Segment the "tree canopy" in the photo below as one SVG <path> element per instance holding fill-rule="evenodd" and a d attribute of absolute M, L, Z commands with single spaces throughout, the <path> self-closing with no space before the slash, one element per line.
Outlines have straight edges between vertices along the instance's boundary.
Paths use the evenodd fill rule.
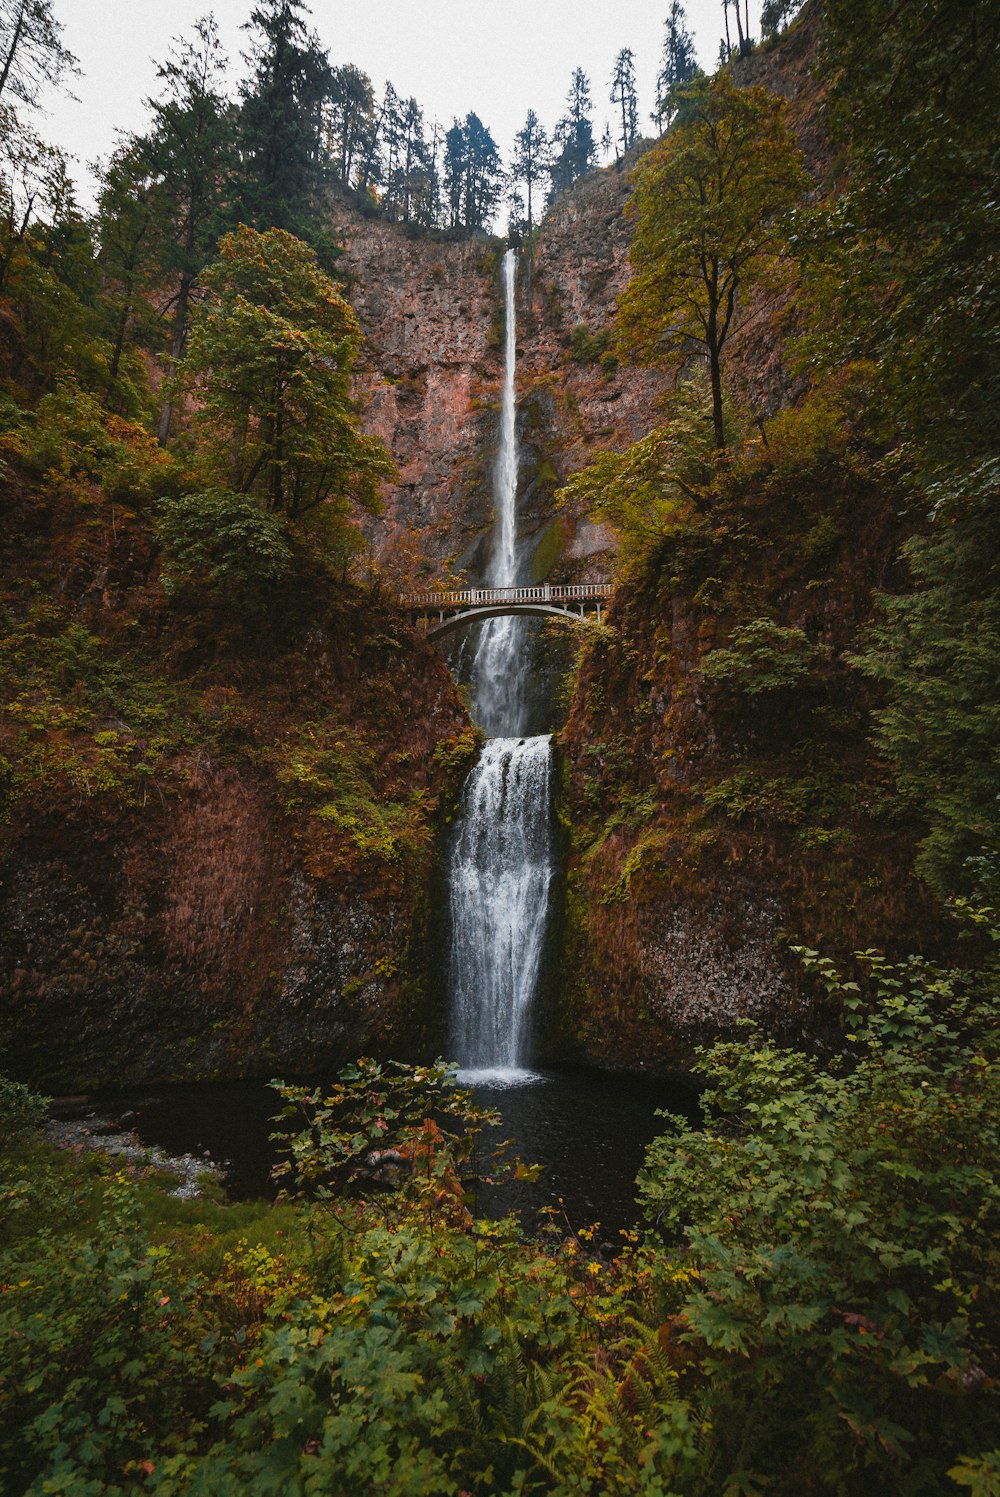
<path fill-rule="evenodd" d="M 783 214 L 799 200 L 809 183 L 800 151 L 785 121 L 785 103 L 762 87 L 738 88 L 727 72 L 710 79 L 697 79 L 678 92 L 680 123 L 638 163 L 630 211 L 637 225 L 630 253 L 633 273 L 621 303 L 623 346 L 645 361 L 659 361 L 670 351 L 698 350 L 709 365 L 716 447 L 725 448 L 721 357 L 727 342 L 746 323 L 746 292 L 769 273 L 785 245 Z"/>
<path fill-rule="evenodd" d="M 194 319 L 187 353 L 181 365 L 183 385 L 198 399 L 196 425 L 203 438 L 206 465 L 234 491 L 257 495 L 265 509 L 295 518 L 324 504 L 345 515 L 353 503 L 370 510 L 377 504 L 380 479 L 392 470 L 383 445 L 362 431 L 351 397 L 350 378 L 361 336 L 355 315 L 341 293 L 321 270 L 314 252 L 285 231 L 274 229 L 262 234 L 244 226 L 221 240 L 218 259 L 203 275 L 210 294 Z"/>

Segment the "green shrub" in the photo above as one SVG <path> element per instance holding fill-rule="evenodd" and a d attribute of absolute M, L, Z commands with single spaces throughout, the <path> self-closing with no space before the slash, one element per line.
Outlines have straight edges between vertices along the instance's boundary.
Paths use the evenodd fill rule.
<path fill-rule="evenodd" d="M 604 329 L 592 334 L 586 323 L 580 322 L 573 327 L 570 338 L 570 356 L 574 361 L 582 363 L 598 363 L 608 351 L 610 339 L 609 329 Z"/>
<path fill-rule="evenodd" d="M 700 1354 L 714 1439 L 715 1490 L 761 1490 L 793 1496 L 807 1490 L 941 1494 L 952 1461 L 994 1444 L 1000 1405 L 992 1372 L 1000 1349 L 1000 1176 L 1000 984 L 995 970 L 980 977 L 937 969 L 915 958 L 895 966 L 871 951 L 860 955 L 868 974 L 866 993 L 808 950 L 805 964 L 843 1009 L 850 1055 L 829 1067 L 756 1034 L 702 1051 L 700 1069 L 709 1079 L 702 1130 L 679 1119 L 651 1147 L 639 1182 L 644 1211 L 657 1239 L 685 1239 L 699 1283 L 683 1304 L 688 1339 Z"/>
<path fill-rule="evenodd" d="M 702 663 L 700 673 L 704 680 L 724 684 L 747 697 L 793 688 L 800 684 L 814 666 L 827 657 L 828 652 L 821 646 L 812 643 L 800 628 L 781 626 L 766 618 L 758 618 L 733 630 L 728 647 L 712 650 Z"/>
<path fill-rule="evenodd" d="M 238 600 L 275 586 L 288 578 L 293 566 L 293 548 L 288 525 L 281 514 L 266 513 L 252 496 L 220 489 L 212 489 L 163 501 L 155 530 L 166 555 L 162 576 L 168 595 L 175 597 L 187 591 L 199 592 L 203 590 Z"/>
<path fill-rule="evenodd" d="M 48 1114 L 48 1099 L 31 1092 L 27 1086 L 0 1075 L 0 1150 L 41 1127 Z"/>
<path fill-rule="evenodd" d="M 58 382 L 55 390 L 43 396 L 34 412 L 24 413 L 18 422 L 5 421 L 6 431 L 0 438 L 0 445 L 39 474 L 100 484 L 110 499 L 123 504 L 145 504 L 174 489 L 177 481 L 177 467 L 141 425 L 106 412 L 95 396 L 67 377 Z"/>

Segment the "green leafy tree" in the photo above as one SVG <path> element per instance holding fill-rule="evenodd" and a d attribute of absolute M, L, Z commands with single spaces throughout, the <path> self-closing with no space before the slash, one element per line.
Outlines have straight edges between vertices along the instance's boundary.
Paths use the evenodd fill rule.
<path fill-rule="evenodd" d="M 209 296 L 198 310 L 181 370 L 183 383 L 199 404 L 194 422 L 202 438 L 204 461 L 233 492 L 256 495 L 265 509 L 295 519 L 322 506 L 328 515 L 345 517 L 353 503 L 371 511 L 377 507 L 380 479 L 392 471 L 383 444 L 362 432 L 351 396 L 351 373 L 362 338 L 356 318 L 347 301 L 320 268 L 315 253 L 291 235 L 278 229 L 262 234 L 244 226 L 221 240 L 218 259 L 203 275 Z"/>
<path fill-rule="evenodd" d="M 720 452 L 726 445 L 723 409 L 722 354 L 730 338 L 747 326 L 746 295 L 754 284 L 764 281 L 788 246 L 783 215 L 799 200 L 809 183 L 797 144 L 784 119 L 785 103 L 761 87 L 738 88 L 727 73 L 710 80 L 697 79 L 680 91 L 681 121 L 637 166 L 630 211 L 637 224 L 631 250 L 632 276 L 621 302 L 621 336 L 623 347 L 648 362 L 660 361 L 669 350 L 696 349 L 707 361 L 711 386 L 715 443 Z"/>

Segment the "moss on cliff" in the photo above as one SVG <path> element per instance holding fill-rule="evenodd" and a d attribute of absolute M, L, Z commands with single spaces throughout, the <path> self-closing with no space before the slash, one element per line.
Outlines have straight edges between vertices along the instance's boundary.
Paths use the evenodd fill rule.
<path fill-rule="evenodd" d="M 385 599 L 308 566 L 249 610 L 207 597 L 172 608 L 162 590 L 150 510 L 125 509 L 98 486 L 13 474 L 2 510 L 4 564 L 0 580 L 1 793 L 3 1045 L 15 1070 L 50 1089 L 168 1075 L 243 1074 L 331 1065 L 368 1043 L 389 1047 L 419 1044 L 429 960 L 426 933 L 438 807 L 454 797 L 469 744 L 469 723 L 441 659 L 413 636 Z"/>
<path fill-rule="evenodd" d="M 687 1057 L 698 1039 L 754 1016 L 787 1035 L 823 1026 L 823 1015 L 803 1000 L 786 950 L 790 938 L 843 953 L 862 945 L 931 949 L 941 937 L 939 913 L 910 873 L 916 824 L 869 743 L 871 714 L 879 699 L 851 661 L 877 589 L 891 579 L 901 536 L 902 484 L 860 427 L 818 399 L 781 418 L 740 460 L 720 469 L 704 496 L 629 565 L 604 628 L 592 631 L 580 662 L 565 743 L 564 815 L 572 829 L 565 1021 L 588 1055 L 606 1061 L 664 1064 Z"/>

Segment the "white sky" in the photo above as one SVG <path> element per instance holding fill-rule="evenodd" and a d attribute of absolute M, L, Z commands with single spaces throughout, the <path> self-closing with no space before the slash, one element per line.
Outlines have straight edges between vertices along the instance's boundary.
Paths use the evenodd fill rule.
<path fill-rule="evenodd" d="M 505 160 L 528 109 L 533 108 L 549 131 L 562 113 L 572 69 L 581 65 L 591 78 L 596 138 L 612 114 L 608 83 L 617 51 L 630 46 L 636 56 L 641 130 L 651 133 L 649 122 L 669 0 L 383 0 L 312 0 L 312 24 L 335 64 L 353 62 L 369 74 L 378 92 L 388 77 L 402 96 L 415 96 L 429 124 L 436 116 L 446 126 L 473 109 L 490 129 Z M 142 101 L 158 90 L 154 64 L 166 58 L 173 38 L 189 33 L 194 22 L 212 9 L 233 64 L 233 84 L 243 71 L 240 56 L 247 39 L 240 29 L 254 0 L 105 0 L 55 0 L 53 10 L 64 26 L 64 42 L 79 59 L 83 75 L 71 85 L 78 100 L 50 97 L 38 132 L 73 155 L 82 203 L 92 204 L 92 182 L 86 166 L 112 149 L 116 130 L 139 131 L 147 121 Z M 714 69 L 722 27 L 721 0 L 686 0 L 688 20 L 703 67 Z M 756 28 L 760 0 L 750 0 L 751 27 Z"/>

